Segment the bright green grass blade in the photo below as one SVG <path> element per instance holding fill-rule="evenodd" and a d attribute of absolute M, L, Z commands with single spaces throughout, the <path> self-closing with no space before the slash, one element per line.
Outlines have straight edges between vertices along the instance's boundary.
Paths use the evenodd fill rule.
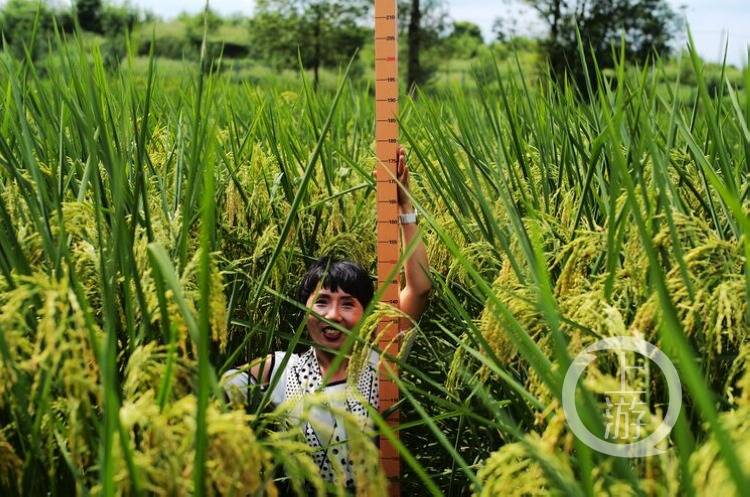
<path fill-rule="evenodd" d="M 194 475 L 195 492 L 198 497 L 206 494 L 207 490 L 205 481 L 208 438 L 206 417 L 211 383 L 210 341 L 211 331 L 211 302 L 213 297 L 211 293 L 211 277 L 210 260 L 214 245 L 215 215 L 214 172 L 213 162 L 209 153 L 209 159 L 203 166 L 203 182 L 204 182 L 201 220 L 199 269 L 199 292 L 201 305 L 199 310 L 198 335 L 198 369 Z"/>

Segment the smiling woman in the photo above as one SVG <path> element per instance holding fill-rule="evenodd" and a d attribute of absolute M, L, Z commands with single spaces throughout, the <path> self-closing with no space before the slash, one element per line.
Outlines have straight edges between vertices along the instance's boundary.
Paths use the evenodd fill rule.
<path fill-rule="evenodd" d="M 330 366 L 348 336 L 343 331 L 353 329 L 359 322 L 374 293 L 373 285 L 366 270 L 358 264 L 324 257 L 312 265 L 302 279 L 298 298 L 311 310 L 306 323 L 309 336 L 314 345 L 303 354 L 291 354 L 284 365 L 286 353 L 282 351 L 269 355 L 265 360 L 249 365 L 247 373 L 232 369 L 223 376 L 223 385 L 233 401 L 245 401 L 248 384 L 268 385 L 272 378 L 280 376 L 270 395 L 271 402 L 277 406 L 288 401 L 300 403 L 305 396 L 323 392 L 330 403 L 330 409 L 316 408 L 307 416 L 303 416 L 299 407 L 293 408 L 292 422 L 300 421 L 306 441 L 315 451 L 313 456 L 323 478 L 332 482 L 336 480 L 335 467 L 340 463 L 347 488 L 354 486 L 354 473 L 346 445 L 347 435 L 344 423 L 336 413 L 344 411 L 366 422 L 368 412 L 362 400 L 377 408 L 379 404 L 377 368 L 378 355 L 372 352 L 366 366 L 360 371 L 355 392 L 347 389 L 348 358 L 336 371 L 329 372 Z M 323 379 L 328 373 L 331 380 L 324 384 Z"/>
<path fill-rule="evenodd" d="M 311 340 L 317 345 L 315 354 L 322 370 L 326 373 L 336 353 L 346 341 L 346 335 L 342 329 L 351 330 L 356 326 L 362 317 L 365 308 L 372 299 L 374 292 L 373 285 L 366 271 L 356 263 L 345 261 L 336 262 L 324 257 L 311 267 L 304 277 L 300 290 L 299 301 L 305 302 L 307 307 L 312 310 L 307 321 L 307 329 Z M 346 378 L 346 367 L 341 367 L 330 375 L 332 383 Z"/>
<path fill-rule="evenodd" d="M 323 257 L 311 266 L 302 278 L 297 299 L 310 310 L 307 316 L 306 327 L 313 346 L 302 354 L 288 354 L 280 350 L 241 368 L 227 371 L 222 378 L 224 388 L 233 403 L 245 404 L 249 385 L 260 384 L 263 389 L 273 383 L 270 400 L 276 407 L 289 401 L 292 405 L 290 422 L 301 424 L 306 441 L 314 450 L 313 457 L 319 468 L 321 476 L 330 482 L 337 482 L 340 474 L 345 486 L 352 489 L 355 485 L 353 464 L 349 452 L 345 416 L 355 420 L 360 427 L 369 427 L 370 421 L 366 404 L 379 409 L 378 354 L 373 351 L 351 386 L 347 382 L 349 370 L 349 357 L 343 357 L 335 371 L 331 369 L 335 359 L 346 342 L 348 332 L 357 326 L 374 295 L 374 285 L 367 271 L 358 263 Z M 405 285 L 400 294 L 400 310 L 415 321 L 422 315 L 431 286 L 426 251 L 420 239 L 404 266 Z M 404 152 L 401 148 L 398 153 L 398 179 L 402 186 L 398 196 L 402 222 L 403 246 L 409 246 L 413 238 L 419 236 L 412 207 L 407 193 L 409 177 Z M 324 393 L 327 407 L 315 406 L 306 416 L 302 412 L 301 402 L 317 393 Z"/>

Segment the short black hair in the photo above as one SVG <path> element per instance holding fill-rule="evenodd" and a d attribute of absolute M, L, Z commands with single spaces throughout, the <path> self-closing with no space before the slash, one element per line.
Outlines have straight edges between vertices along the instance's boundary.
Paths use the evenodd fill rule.
<path fill-rule="evenodd" d="M 322 287 L 334 292 L 340 288 L 358 300 L 365 309 L 374 296 L 374 285 L 367 271 L 357 262 L 336 259 L 330 256 L 324 256 L 310 266 L 302 279 L 299 290 L 299 302 L 305 304 L 323 278 Z"/>

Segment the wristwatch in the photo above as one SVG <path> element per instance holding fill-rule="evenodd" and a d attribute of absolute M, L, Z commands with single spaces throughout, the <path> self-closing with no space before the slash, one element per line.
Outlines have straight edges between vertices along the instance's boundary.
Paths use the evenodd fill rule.
<path fill-rule="evenodd" d="M 400 217 L 400 223 L 403 225 L 412 224 L 416 224 L 417 222 L 417 216 L 416 212 L 410 212 L 412 213 L 401 214 Z"/>

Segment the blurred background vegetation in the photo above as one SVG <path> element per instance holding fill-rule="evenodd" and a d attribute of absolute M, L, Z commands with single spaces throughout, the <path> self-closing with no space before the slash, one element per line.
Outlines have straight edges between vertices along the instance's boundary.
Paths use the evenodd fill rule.
<path fill-rule="evenodd" d="M 100 44 L 108 69 L 120 67 L 129 43 L 133 44 L 142 68 L 152 49 L 155 57 L 176 71 L 198 60 L 205 29 L 208 61 L 221 62 L 220 69 L 239 82 L 279 84 L 291 87 L 297 86 L 300 64 L 309 72 L 314 85 L 334 86 L 339 69 L 356 53 L 353 81 L 372 84 L 373 51 L 371 14 L 373 0 L 258 0 L 252 17 L 237 15 L 224 17 L 209 9 L 199 14 L 182 13 L 168 20 L 129 5 L 95 0 L 75 0 L 69 8 L 37 0 L 7 0 L 0 9 L 0 27 L 5 45 L 20 58 L 27 52 L 36 63 L 45 66 L 56 33 L 65 38 L 79 26 L 85 42 Z M 556 77 L 566 77 L 580 87 L 595 74 L 594 59 L 605 75 L 618 58 L 621 41 L 626 60 L 637 64 L 660 57 L 665 64 L 664 76 L 670 83 L 679 80 L 683 88 L 691 88 L 691 65 L 679 55 L 683 52 L 685 26 L 665 0 L 567 0 L 506 0 L 507 13 L 495 20 L 492 39 L 487 39 L 476 24 L 452 19 L 443 0 L 401 0 L 400 21 L 404 91 L 418 87 L 429 92 L 455 84 L 473 88 L 476 77 L 494 70 L 493 58 L 503 67 L 520 65 L 528 78 L 549 71 Z M 532 8 L 547 31 L 538 39 L 519 35 L 519 27 L 510 4 L 514 1 Z M 710 92 L 717 88 L 722 77 L 722 65 L 708 63 L 705 74 Z M 725 75 L 741 91 L 743 84 L 738 68 L 724 68 Z"/>

